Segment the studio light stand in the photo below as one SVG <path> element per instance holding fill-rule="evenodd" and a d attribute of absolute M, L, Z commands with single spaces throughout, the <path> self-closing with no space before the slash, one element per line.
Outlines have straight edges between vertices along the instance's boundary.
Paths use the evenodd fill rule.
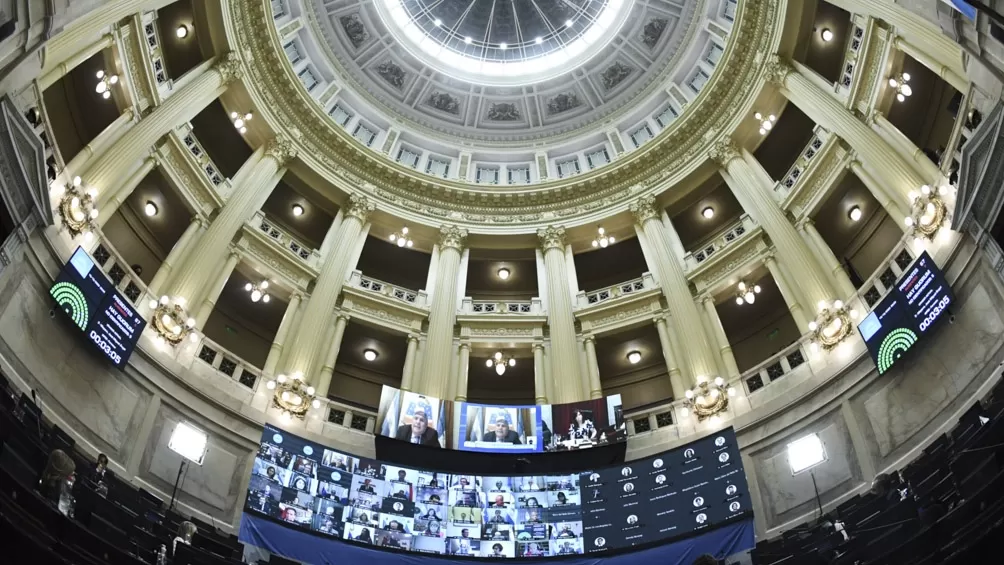
<path fill-rule="evenodd" d="M 173 451 L 182 456 L 172 493 L 168 509 L 172 510 L 174 506 L 177 492 L 181 482 L 186 463 L 192 463 L 202 466 L 207 451 L 208 443 L 208 434 L 186 422 L 179 422 L 172 433 L 168 446 Z"/>

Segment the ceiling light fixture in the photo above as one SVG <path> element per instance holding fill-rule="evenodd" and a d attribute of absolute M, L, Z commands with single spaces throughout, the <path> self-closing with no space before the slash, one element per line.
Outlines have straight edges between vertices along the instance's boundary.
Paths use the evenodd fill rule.
<path fill-rule="evenodd" d="M 504 268 L 500 268 L 497 272 L 498 277 L 503 280 L 508 280 L 509 276 L 510 278 L 511 273 L 509 269 L 502 267 Z"/>
<path fill-rule="evenodd" d="M 260 283 L 256 284 L 249 282 L 245 285 L 245 290 L 250 293 L 251 300 L 256 303 L 260 301 L 267 303 L 270 301 L 270 296 L 266 291 L 269 285 L 268 280 L 264 280 Z"/>
<path fill-rule="evenodd" d="M 304 213 L 304 209 L 302 205 L 298 204 L 294 204 L 292 207 L 292 213 L 294 217 L 299 217 L 303 215 Z"/>
<path fill-rule="evenodd" d="M 363 356 L 366 361 L 371 362 L 375 361 L 379 355 L 375 350 L 371 349 L 364 349 Z"/>
<path fill-rule="evenodd" d="M 777 117 L 773 114 L 768 115 L 765 117 L 761 112 L 756 112 L 754 115 L 755 119 L 759 122 L 760 127 L 759 132 L 763 136 L 774 127 Z"/>
<path fill-rule="evenodd" d="M 116 75 L 109 75 L 103 70 L 99 70 L 96 74 L 96 76 L 99 81 L 95 87 L 95 91 L 105 99 L 109 99 L 111 96 L 111 87 L 118 83 L 119 77 Z"/>
<path fill-rule="evenodd" d="M 905 72 L 896 77 L 889 78 L 888 83 L 896 92 L 896 98 L 898 102 L 903 102 L 912 95 L 912 89 L 908 83 L 911 79 L 910 74 Z"/>
<path fill-rule="evenodd" d="M 632 364 L 638 364 L 642 360 L 642 356 L 640 352 L 636 351 L 632 351 L 627 354 L 627 360 Z"/>
<path fill-rule="evenodd" d="M 831 42 L 834 37 L 833 33 L 829 28 L 824 28 L 821 32 L 821 37 L 824 42 Z"/>
<path fill-rule="evenodd" d="M 570 19 L 565 21 L 565 27 L 572 27 L 573 23 L 574 22 Z"/>
<path fill-rule="evenodd" d="M 148 200 L 144 207 L 144 211 L 147 217 L 152 217 L 158 214 L 158 208 L 154 202 Z"/>
<path fill-rule="evenodd" d="M 515 359 L 510 356 L 504 356 L 502 352 L 498 350 L 493 357 L 486 360 L 486 367 L 490 368 L 494 366 L 497 375 L 502 376 L 508 367 L 514 367 L 516 363 Z"/>
<path fill-rule="evenodd" d="M 605 248 L 615 243 L 615 239 L 613 235 L 608 235 L 605 230 L 602 226 L 598 226 L 597 235 L 592 242 L 592 247 L 598 247 Z"/>
<path fill-rule="evenodd" d="M 413 240 L 409 236 L 409 228 L 405 226 L 398 232 L 392 233 L 389 237 L 390 241 L 397 244 L 398 247 L 413 247 Z"/>
<path fill-rule="evenodd" d="M 707 219 L 712 219 L 714 216 L 714 212 L 715 214 L 713 207 L 708 206 L 703 209 L 701 213 L 704 218 Z"/>
<path fill-rule="evenodd" d="M 189 30 L 187 26 L 183 25 L 179 25 L 179 26 L 176 30 L 176 36 L 180 39 L 186 38 L 189 34 Z"/>
<path fill-rule="evenodd" d="M 252 112 L 248 112 L 242 115 L 236 112 L 231 112 L 230 116 L 232 120 L 234 127 L 242 134 L 246 133 L 247 131 L 246 123 L 252 120 L 253 116 Z"/>
<path fill-rule="evenodd" d="M 743 281 L 739 281 L 737 286 L 736 301 L 737 305 L 751 304 L 755 303 L 756 295 L 761 292 L 761 288 L 758 284 L 750 285 Z"/>
<path fill-rule="evenodd" d="M 442 20 L 438 18 L 436 18 L 433 23 L 435 27 L 440 27 L 442 24 Z"/>
<path fill-rule="evenodd" d="M 469 45 L 470 44 L 471 44 L 473 40 L 472 39 L 470 36 L 466 36 L 464 39 L 464 43 Z"/>
<path fill-rule="evenodd" d="M 508 47 L 507 43 L 504 42 L 499 45 L 500 50 L 506 50 Z"/>
<path fill-rule="evenodd" d="M 535 42 L 538 46 L 539 45 L 543 43 L 543 38 L 538 36 L 539 37 L 536 37 Z"/>
<path fill-rule="evenodd" d="M 863 213 L 860 207 L 855 205 L 849 210 L 848 215 L 851 220 L 855 222 L 859 221 L 861 218 Z"/>

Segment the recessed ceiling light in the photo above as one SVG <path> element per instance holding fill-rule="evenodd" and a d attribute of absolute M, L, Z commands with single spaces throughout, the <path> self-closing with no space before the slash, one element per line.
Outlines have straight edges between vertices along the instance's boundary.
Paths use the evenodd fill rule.
<path fill-rule="evenodd" d="M 543 38 L 538 36 L 535 40 L 535 43 L 539 45 L 543 43 Z"/>
<path fill-rule="evenodd" d="M 505 268 L 500 268 L 497 272 L 498 277 L 503 280 L 507 280 L 510 276 L 511 273 L 509 269 Z"/>
<path fill-rule="evenodd" d="M 295 217 L 297 217 L 302 216 L 304 212 L 304 208 L 299 204 L 294 204 L 292 207 L 292 212 Z"/>
<path fill-rule="evenodd" d="M 433 23 L 435 25 L 433 26 L 440 27 L 442 24 L 442 20 L 438 18 L 436 18 Z"/>
<path fill-rule="evenodd" d="M 821 36 L 824 42 L 829 42 L 833 39 L 834 35 L 832 31 L 828 28 L 824 28 L 821 33 Z"/>
<path fill-rule="evenodd" d="M 702 216 L 707 219 L 712 219 L 714 216 L 714 210 L 712 207 L 708 206 L 709 207 L 705 207 L 702 211 Z"/>
<path fill-rule="evenodd" d="M 152 201 L 148 201 L 144 207 L 144 211 L 147 216 L 150 217 L 157 215 L 158 211 L 158 207 Z"/>
<path fill-rule="evenodd" d="M 506 50 L 508 46 L 507 43 L 504 42 L 499 45 L 500 50 Z"/>
<path fill-rule="evenodd" d="M 574 22 L 570 19 L 565 21 L 565 27 L 572 27 L 573 23 Z"/>
<path fill-rule="evenodd" d="M 856 222 L 860 220 L 862 216 L 862 211 L 859 206 L 853 206 L 848 213 L 849 217 L 852 221 Z"/>
<path fill-rule="evenodd" d="M 628 361 L 632 364 L 638 364 L 642 360 L 642 356 L 640 352 L 636 351 L 630 351 L 627 356 Z"/>
<path fill-rule="evenodd" d="M 366 349 L 363 353 L 364 359 L 371 362 L 377 360 L 378 354 L 375 350 L 371 349 Z"/>
<path fill-rule="evenodd" d="M 184 25 L 180 25 L 176 30 L 176 36 L 181 39 L 183 39 L 187 37 L 189 33 L 188 27 Z"/>
<path fill-rule="evenodd" d="M 472 37 L 468 36 L 467 35 L 464 39 L 465 44 L 471 44 L 472 42 Z"/>

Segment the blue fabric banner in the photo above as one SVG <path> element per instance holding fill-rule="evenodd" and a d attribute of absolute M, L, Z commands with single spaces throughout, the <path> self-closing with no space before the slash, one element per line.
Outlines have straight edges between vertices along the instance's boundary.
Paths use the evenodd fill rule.
<path fill-rule="evenodd" d="M 242 519 L 239 538 L 241 542 L 262 548 L 275 554 L 314 565 L 354 564 L 363 563 L 370 565 L 466 565 L 486 561 L 483 559 L 464 559 L 435 555 L 422 555 L 380 550 L 352 543 L 329 539 L 295 530 L 263 518 L 259 518 L 245 513 Z M 719 559 L 753 548 L 755 541 L 753 519 L 745 519 L 692 537 L 657 547 L 610 556 L 588 555 L 556 561 L 562 565 L 690 565 L 697 556 L 708 552 Z"/>

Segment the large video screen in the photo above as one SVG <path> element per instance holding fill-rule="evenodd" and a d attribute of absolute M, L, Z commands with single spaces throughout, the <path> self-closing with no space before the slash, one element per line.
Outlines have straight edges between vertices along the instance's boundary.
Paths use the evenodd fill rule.
<path fill-rule="evenodd" d="M 936 322 L 946 316 L 947 310 L 954 301 L 952 290 L 930 255 L 925 250 L 909 266 L 890 291 L 858 326 L 858 330 L 864 340 L 880 374 L 885 372 L 935 326 Z"/>
<path fill-rule="evenodd" d="M 657 543 L 718 526 L 751 513 L 751 503 L 734 431 L 730 428 L 665 453 L 612 467 L 559 475 L 465 475 L 392 465 L 335 451 L 270 426 L 266 426 L 250 480 L 245 511 L 312 534 L 363 544 L 424 553 L 492 558 L 540 557 L 616 551 Z"/>
<path fill-rule="evenodd" d="M 62 310 L 85 335 L 96 348 L 117 367 L 124 366 L 131 354 L 146 324 L 144 320 L 101 271 L 87 252 L 79 246 L 59 274 L 50 290 L 50 294 Z"/>
<path fill-rule="evenodd" d="M 517 405 L 452 402 L 384 386 L 381 397 L 377 425 L 381 435 L 426 446 L 495 453 L 528 453 L 573 450 L 626 441 L 626 428 L 620 395 L 560 405 Z M 452 437 L 454 418 L 459 418 L 456 437 Z"/>

